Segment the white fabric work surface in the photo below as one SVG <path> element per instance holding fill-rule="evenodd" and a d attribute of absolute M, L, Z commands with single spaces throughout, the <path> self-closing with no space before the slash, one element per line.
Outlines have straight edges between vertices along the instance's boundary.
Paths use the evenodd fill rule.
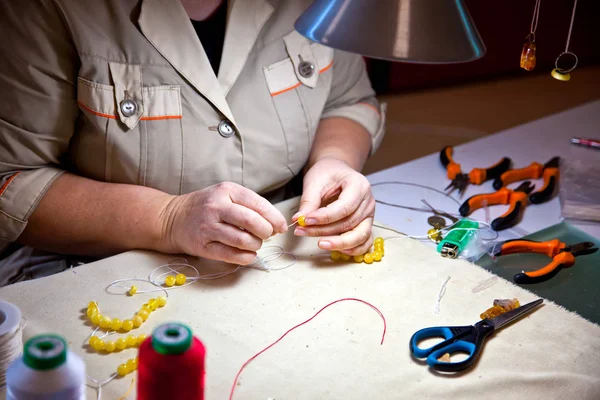
<path fill-rule="evenodd" d="M 176 321 L 187 323 L 207 347 L 207 399 L 227 399 L 235 375 L 245 361 L 293 326 L 305 320 L 329 302 L 345 297 L 360 298 L 378 307 L 387 319 L 388 329 L 384 344 L 380 345 L 383 324 L 380 317 L 368 306 L 355 302 L 342 302 L 328 308 L 310 323 L 292 332 L 281 342 L 250 364 L 242 374 L 234 399 L 438 399 L 442 398 L 465 399 L 600 399 L 600 327 L 547 302 L 531 315 L 500 331 L 488 341 L 478 363 L 471 370 L 456 377 L 441 376 L 410 358 L 408 342 L 414 331 L 429 326 L 474 324 L 495 299 L 517 297 L 522 304 L 536 299 L 532 294 L 499 278 L 496 284 L 478 293 L 471 292 L 479 283 L 493 276 L 479 267 L 460 261 L 443 259 L 433 250 L 410 239 L 391 239 L 385 242 L 385 255 L 382 261 L 370 265 L 329 261 L 328 254 L 319 250 L 314 239 L 296 238 L 291 235 L 272 238 L 266 245 L 279 244 L 298 257 L 297 265 L 284 270 L 270 272 L 248 269 L 218 280 L 198 282 L 189 287 L 171 291 L 167 306 L 154 312 L 134 334 L 148 333 L 161 322 Z M 151 270 L 173 257 L 144 252 L 130 252 L 54 276 L 1 289 L 0 298 L 16 304 L 26 319 L 25 338 L 41 333 L 56 332 L 66 337 L 72 350 L 83 356 L 89 375 L 102 381 L 115 371 L 118 364 L 136 355 L 133 349 L 107 355 L 90 352 L 81 342 L 93 330 L 82 314 L 89 300 L 97 300 L 103 314 L 122 319 L 129 318 L 149 298 L 160 294 L 141 294 L 131 297 L 106 294 L 104 287 L 114 280 L 127 277 L 146 277 Z M 108 384 L 103 390 L 103 399 L 117 399 L 126 392 L 135 374 Z M 447 276 L 451 276 L 439 315 L 433 311 L 440 289 Z M 194 260 L 194 264 L 207 273 L 230 267 Z M 296 201 L 288 201 L 278 206 L 290 217 Z M 375 228 L 375 234 L 387 237 L 394 233 Z M 281 259 L 271 263 L 275 268 L 287 263 Z M 97 395 L 90 388 L 88 399 Z M 144 285 L 136 283 L 140 291 Z"/>

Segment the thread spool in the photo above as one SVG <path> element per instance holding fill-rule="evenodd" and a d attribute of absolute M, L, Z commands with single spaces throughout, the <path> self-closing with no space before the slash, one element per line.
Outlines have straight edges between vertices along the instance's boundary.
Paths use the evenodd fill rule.
<path fill-rule="evenodd" d="M 80 357 L 68 350 L 65 340 L 57 335 L 45 334 L 32 337 L 25 343 L 22 356 L 13 361 L 8 368 L 6 375 L 7 389 L 7 400 L 37 400 L 42 399 L 85 400 L 85 365 Z"/>
<path fill-rule="evenodd" d="M 204 388 L 205 372 L 204 368 L 205 356 L 205 348 L 202 342 L 192 335 L 190 328 L 180 323 L 167 323 L 156 328 L 152 335 L 143 342 L 139 350 L 137 400 L 161 400 L 165 399 L 178 400 L 204 400 Z"/>
<path fill-rule="evenodd" d="M 22 343 L 21 312 L 15 305 L 4 301 L 0 301 L 0 387 L 4 386 L 6 382 L 6 372 L 8 367 L 14 360 L 18 358 L 21 353 L 23 345 Z"/>

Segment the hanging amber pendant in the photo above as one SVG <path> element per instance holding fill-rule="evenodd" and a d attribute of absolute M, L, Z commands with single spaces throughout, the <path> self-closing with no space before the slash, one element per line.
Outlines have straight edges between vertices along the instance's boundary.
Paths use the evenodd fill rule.
<path fill-rule="evenodd" d="M 528 39 L 523 46 L 520 61 L 520 67 L 527 71 L 531 71 L 535 68 L 536 64 L 536 46 L 535 42 L 530 39 Z"/>

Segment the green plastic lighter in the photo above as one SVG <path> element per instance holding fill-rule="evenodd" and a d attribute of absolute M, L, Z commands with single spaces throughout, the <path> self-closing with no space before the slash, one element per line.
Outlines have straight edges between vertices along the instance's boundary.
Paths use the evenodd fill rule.
<path fill-rule="evenodd" d="M 452 258 L 456 258 L 473 237 L 479 228 L 478 222 L 468 219 L 461 219 L 451 227 L 448 233 L 438 245 L 437 250 L 441 255 L 443 257 Z"/>

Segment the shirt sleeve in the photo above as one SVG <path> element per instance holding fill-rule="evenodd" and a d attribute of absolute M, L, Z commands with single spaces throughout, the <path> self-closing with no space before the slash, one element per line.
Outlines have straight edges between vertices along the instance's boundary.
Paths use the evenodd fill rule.
<path fill-rule="evenodd" d="M 21 0 L 17 1 L 0 1 L 0 14 L 2 18 L 0 25 L 0 34 L 2 41 L 0 48 L 0 92 L 2 96 L 0 103 L 0 250 L 10 242 L 17 240 L 24 229 L 30 216 L 54 180 L 62 173 L 61 158 L 66 154 L 79 111 L 76 102 L 76 73 L 78 66 L 77 53 L 55 5 L 52 0 Z"/>
<path fill-rule="evenodd" d="M 332 68 L 333 77 L 330 93 L 321 118 L 338 117 L 344 117 L 352 120 L 362 125 L 370 134 L 372 138 L 371 155 L 377 150 L 383 138 L 385 130 L 385 123 L 386 103 L 379 104 L 366 71 L 364 59 L 359 55 L 336 50 L 334 56 L 334 60 Z"/>

